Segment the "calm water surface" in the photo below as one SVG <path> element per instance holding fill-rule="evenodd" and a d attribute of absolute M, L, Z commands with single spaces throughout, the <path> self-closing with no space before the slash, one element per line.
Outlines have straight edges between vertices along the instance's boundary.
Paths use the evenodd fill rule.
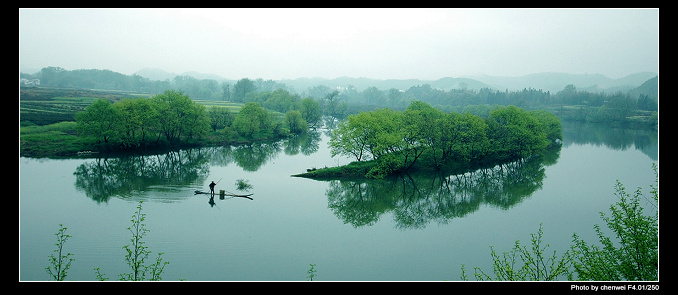
<path fill-rule="evenodd" d="M 564 144 L 560 152 L 543 162 L 489 169 L 459 176 L 435 177 L 414 176 L 384 181 L 359 182 L 319 181 L 289 176 L 310 168 L 343 165 L 350 160 L 330 157 L 325 134 L 293 141 L 239 147 L 193 149 L 158 155 L 103 159 L 67 159 L 63 160 L 20 158 L 20 246 L 19 280 L 49 280 L 45 271 L 56 240 L 54 235 L 62 223 L 71 237 L 63 249 L 75 255 L 67 280 L 95 280 L 94 267 L 113 280 L 129 270 L 124 260 L 124 249 L 131 236 L 126 229 L 139 201 L 143 201 L 147 229 L 146 244 L 153 253 L 164 252 L 164 261 L 170 262 L 162 276 L 164 280 L 218 281 L 305 280 L 310 264 L 315 264 L 317 280 L 459 280 L 463 263 L 471 275 L 474 266 L 491 272 L 490 245 L 501 251 L 508 251 L 517 239 L 526 245 L 542 223 L 545 242 L 561 253 L 570 246 L 573 232 L 592 242 L 597 240 L 592 226 L 603 223 L 598 214 L 615 202 L 614 185 L 618 178 L 631 192 L 640 186 L 645 193 L 654 182 L 652 163 L 658 163 L 658 133 L 617 130 L 565 125 Z M 193 194 L 195 190 L 208 190 L 209 181 L 220 181 L 216 188 L 236 193 L 236 179 L 248 180 L 254 200 Z"/>

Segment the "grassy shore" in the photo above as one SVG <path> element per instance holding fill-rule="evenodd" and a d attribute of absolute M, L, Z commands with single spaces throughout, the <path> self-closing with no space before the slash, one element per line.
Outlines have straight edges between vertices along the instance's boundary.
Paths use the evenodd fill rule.
<path fill-rule="evenodd" d="M 97 155 L 101 153 L 119 153 L 120 151 L 104 145 L 89 141 L 78 136 L 75 128 L 76 122 L 61 122 L 42 126 L 35 125 L 20 127 L 20 156 L 27 157 L 62 157 L 85 156 Z M 162 150 L 186 147 L 211 146 L 239 145 L 257 142 L 282 139 L 274 137 L 245 138 L 232 133 L 214 132 L 210 131 L 206 136 L 184 142 L 178 145 L 163 145 L 151 148 L 154 150 Z M 131 150 L 132 151 L 140 151 L 147 152 L 147 149 Z"/>
<path fill-rule="evenodd" d="M 343 166 L 335 167 L 328 167 L 316 169 L 308 169 L 306 173 L 291 175 L 294 177 L 300 177 L 314 179 L 341 179 L 364 178 L 366 174 L 378 164 L 375 160 L 370 161 L 363 161 L 359 162 L 355 161 Z"/>
<path fill-rule="evenodd" d="M 87 151 L 91 143 L 86 142 L 76 135 L 75 128 L 76 122 L 61 122 L 42 126 L 36 125 L 20 127 L 19 137 L 20 141 L 20 156 L 50 157 L 71 156 Z"/>

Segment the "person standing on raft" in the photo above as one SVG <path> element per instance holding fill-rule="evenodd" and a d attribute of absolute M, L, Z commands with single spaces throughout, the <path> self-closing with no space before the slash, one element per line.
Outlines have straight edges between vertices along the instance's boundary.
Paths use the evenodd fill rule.
<path fill-rule="evenodd" d="M 209 184 L 210 190 L 210 194 L 213 195 L 215 194 L 214 188 L 216 185 L 217 184 L 213 181 Z"/>

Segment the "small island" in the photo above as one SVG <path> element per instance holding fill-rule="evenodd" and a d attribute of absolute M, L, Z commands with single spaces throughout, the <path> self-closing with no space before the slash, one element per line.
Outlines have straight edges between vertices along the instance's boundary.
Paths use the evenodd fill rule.
<path fill-rule="evenodd" d="M 562 140 L 562 127 L 558 117 L 546 111 L 527 111 L 515 106 L 499 107 L 492 110 L 486 119 L 469 113 L 445 113 L 424 102 L 414 100 L 405 111 L 396 111 L 389 109 L 380 109 L 349 116 L 332 131 L 329 143 L 332 156 L 340 155 L 352 157 L 355 161 L 345 166 L 316 169 L 310 169 L 305 173 L 297 174 L 292 176 L 316 179 L 358 178 L 381 178 L 398 173 L 417 171 L 463 171 L 475 167 L 492 165 L 529 158 L 561 144 Z"/>

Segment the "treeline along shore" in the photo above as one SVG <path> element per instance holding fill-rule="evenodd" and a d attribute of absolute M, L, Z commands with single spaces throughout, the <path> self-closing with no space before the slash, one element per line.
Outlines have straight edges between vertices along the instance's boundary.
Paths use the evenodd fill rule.
<path fill-rule="evenodd" d="M 426 105 L 447 115 L 449 121 L 458 121 L 473 125 L 480 119 L 486 126 L 487 132 L 494 131 L 490 114 L 513 104 L 528 112 L 540 111 L 555 114 L 560 120 L 627 128 L 656 129 L 658 122 L 658 78 L 654 77 L 627 93 L 595 93 L 579 90 L 572 84 L 554 95 L 547 91 L 528 88 L 518 91 L 452 89 L 447 91 L 434 88 L 428 84 L 413 86 L 406 90 L 367 88 L 359 92 L 355 87 L 333 88 L 322 85 L 311 87 L 300 95 L 282 83 L 244 78 L 231 85 L 224 81 L 219 88 L 217 82 L 180 77 L 160 83 L 163 87 L 140 87 L 152 83 L 137 76 L 131 77 L 109 71 L 91 70 L 68 71 L 51 67 L 33 75 L 21 74 L 25 81 L 40 81 L 39 86 L 20 86 L 20 156 L 53 157 L 109 152 L 151 151 L 177 147 L 239 144 L 290 137 L 324 125 L 330 129 L 340 122 L 344 125 L 364 117 L 395 116 L 412 121 L 416 107 Z M 487 137 L 494 151 L 487 151 L 463 141 L 470 150 L 463 154 L 440 142 L 428 143 L 401 134 L 405 129 L 400 128 L 399 133 L 377 132 L 381 135 L 379 145 L 369 146 L 355 160 L 359 162 L 393 162 L 387 170 L 400 171 L 424 166 L 440 169 L 448 165 L 442 160 L 452 157 L 459 163 L 471 163 L 486 159 L 514 157 L 516 153 L 496 146 L 500 141 Z M 345 136 L 336 135 L 334 151 L 340 153 L 337 145 Z M 387 129 L 394 125 L 377 120 Z M 431 128 L 423 127 L 421 131 L 429 132 Z M 504 149 L 510 156 L 497 152 Z M 438 141 L 448 140 L 442 134 Z M 446 120 L 437 120 L 442 125 Z"/>
<path fill-rule="evenodd" d="M 102 153 L 143 152 L 173 148 L 203 146 L 245 144 L 259 141 L 276 140 L 307 132 L 309 128 L 316 125 L 322 116 L 318 103 L 311 99 L 293 100 L 283 112 L 266 109 L 259 102 L 236 103 L 209 101 L 197 102 L 181 91 L 167 90 L 164 93 L 152 96 L 141 96 L 125 98 L 58 97 L 40 100 L 46 107 L 36 113 L 34 107 L 21 108 L 21 113 L 34 120 L 43 116 L 50 116 L 52 111 L 64 105 L 70 105 L 69 110 L 60 116 L 66 119 L 51 124 L 39 125 L 31 121 L 20 121 L 20 155 L 36 157 L 86 155 Z"/>

